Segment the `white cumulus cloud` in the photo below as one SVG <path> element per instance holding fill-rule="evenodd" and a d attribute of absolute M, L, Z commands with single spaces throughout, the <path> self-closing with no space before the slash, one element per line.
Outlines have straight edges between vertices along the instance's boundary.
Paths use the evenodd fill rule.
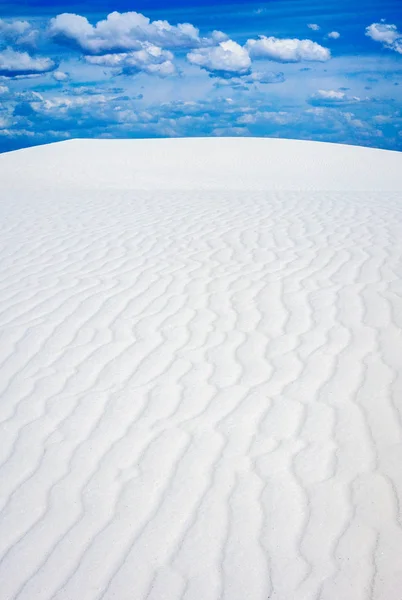
<path fill-rule="evenodd" d="M 88 63 L 100 66 L 115 68 L 122 74 L 130 75 L 142 72 L 163 77 L 173 75 L 176 71 L 173 61 L 173 54 L 169 51 L 163 50 L 159 47 L 145 42 L 141 50 L 124 53 L 107 54 L 99 56 L 88 55 L 84 57 Z"/>
<path fill-rule="evenodd" d="M 246 47 L 252 59 L 266 59 L 281 62 L 291 62 L 314 61 L 325 62 L 331 58 L 330 50 L 309 39 L 300 40 L 296 38 L 292 39 L 261 36 L 258 40 L 250 39 L 246 42 Z"/>
<path fill-rule="evenodd" d="M 13 77 L 35 75 L 45 73 L 52 71 L 56 68 L 55 62 L 49 58 L 43 57 L 32 57 L 26 52 L 20 52 L 8 48 L 0 53 L 0 76 L 12 78 Z"/>
<path fill-rule="evenodd" d="M 308 24 L 307 27 L 314 31 L 319 31 L 321 29 L 319 25 L 317 24 L 315 24 L 311 23 L 313 24 Z"/>
<path fill-rule="evenodd" d="M 99 21 L 93 26 L 86 17 L 72 13 L 63 13 L 50 20 L 49 35 L 58 43 L 74 46 L 86 54 L 102 54 L 140 50 L 144 42 L 167 48 L 192 48 L 209 44 L 216 44 L 227 38 L 224 33 L 215 30 L 209 38 L 200 38 L 199 30 L 190 23 L 181 23 L 175 26 L 164 20 L 158 20 L 152 21 L 141 13 L 133 12 L 120 13 L 116 11 L 109 14 L 106 19 Z"/>
<path fill-rule="evenodd" d="M 402 33 L 400 32 L 395 24 L 378 23 L 374 23 L 366 28 L 366 35 L 375 41 L 382 43 L 384 47 L 395 51 L 402 54 Z"/>
<path fill-rule="evenodd" d="M 250 71 L 251 63 L 250 57 L 248 51 L 233 40 L 228 40 L 221 42 L 217 47 L 201 48 L 197 49 L 187 54 L 188 61 L 192 64 L 197 65 L 213 74 L 239 75 L 248 73 Z"/>
<path fill-rule="evenodd" d="M 7 21 L 0 18 L 0 45 L 31 46 L 35 45 L 38 33 L 28 21 L 16 20 Z"/>
<path fill-rule="evenodd" d="M 328 33 L 328 37 L 332 39 L 339 39 L 340 37 L 340 33 L 336 31 L 331 31 L 333 32 Z"/>

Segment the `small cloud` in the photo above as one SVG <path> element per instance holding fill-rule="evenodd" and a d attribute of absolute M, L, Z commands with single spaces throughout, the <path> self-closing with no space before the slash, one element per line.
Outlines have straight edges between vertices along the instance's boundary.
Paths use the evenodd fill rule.
<path fill-rule="evenodd" d="M 342 116 L 349 125 L 356 128 L 361 129 L 365 129 L 366 125 L 359 119 L 357 119 L 353 113 L 341 113 Z"/>
<path fill-rule="evenodd" d="M 308 24 L 307 27 L 312 30 L 314 31 L 318 31 L 322 28 L 317 24 L 315 24 L 311 23 L 313 24 Z"/>
<path fill-rule="evenodd" d="M 99 56 L 86 55 L 85 60 L 90 64 L 117 69 L 117 74 L 132 75 L 142 72 L 152 75 L 157 75 L 161 77 L 165 77 L 176 73 L 175 67 L 172 61 L 174 57 L 171 52 L 148 43 L 144 43 L 142 50 L 125 53 L 106 54 Z"/>
<path fill-rule="evenodd" d="M 33 138 L 37 136 L 36 132 L 28 130 L 20 129 L 21 130 L 15 129 L 0 129 L 0 135 L 3 136 L 13 138 L 20 138 L 18 137 L 25 138 L 23 137 L 29 138 Z"/>
<path fill-rule="evenodd" d="M 248 129 L 244 127 L 228 126 L 229 127 L 224 128 L 226 127 L 221 128 L 219 127 L 212 130 L 212 135 L 220 137 L 229 136 L 245 136 L 249 135 L 249 133 Z"/>
<path fill-rule="evenodd" d="M 402 55 L 402 33 L 398 31 L 397 26 L 393 24 L 386 24 L 382 21 L 381 23 L 374 23 L 366 28 L 366 36 L 377 42 L 382 43 L 383 47 L 390 49 Z"/>
<path fill-rule="evenodd" d="M 56 81 L 61 82 L 65 82 L 69 80 L 70 78 L 69 74 L 62 71 L 55 71 L 52 74 L 52 76 Z"/>
<path fill-rule="evenodd" d="M 249 53 L 251 58 L 256 59 L 266 59 L 281 62 L 291 62 L 314 61 L 325 62 L 331 58 L 330 50 L 309 39 L 299 40 L 301 39 L 291 39 L 261 36 L 257 40 L 249 39 L 245 46 Z"/>
<path fill-rule="evenodd" d="M 273 73 L 275 72 L 254 72 L 244 77 L 243 80 L 248 83 L 273 84 L 282 83 L 286 80 L 283 72 Z"/>
<path fill-rule="evenodd" d="M 339 39 L 340 37 L 340 33 L 336 31 L 331 31 L 333 32 L 328 33 L 327 37 L 333 39 Z"/>
<path fill-rule="evenodd" d="M 216 88 L 229 86 L 235 89 L 250 90 L 249 86 L 253 84 L 277 84 L 285 82 L 285 77 L 283 72 L 274 73 L 272 72 L 253 72 L 246 75 L 235 77 L 231 75 L 217 78 L 214 85 Z"/>
<path fill-rule="evenodd" d="M 325 106 L 329 107 L 333 106 L 358 103 L 362 101 L 362 99 L 356 96 L 352 97 L 348 96 L 342 91 L 330 90 L 319 90 L 309 97 L 309 103 L 314 106 Z"/>
<path fill-rule="evenodd" d="M 230 39 L 220 43 L 217 47 L 201 48 L 197 49 L 187 54 L 187 58 L 190 63 L 196 65 L 217 76 L 236 76 L 249 73 L 251 66 L 251 62 L 249 54 L 246 49 Z"/>
<path fill-rule="evenodd" d="M 9 117 L 7 116 L 4 117 L 0 116 L 0 135 L 4 134 L 1 131 L 7 128 L 11 125 L 11 121 Z"/>
<path fill-rule="evenodd" d="M 295 115 L 288 112 L 282 111 L 257 111 L 251 114 L 246 114 L 241 116 L 237 119 L 237 123 L 244 125 L 266 124 L 268 123 L 276 125 L 287 125 L 294 122 L 298 119 Z"/>
<path fill-rule="evenodd" d="M 37 38 L 39 32 L 33 28 L 31 24 L 27 21 L 15 20 L 7 21 L 0 18 L 0 46 L 9 45 L 27 47 L 35 47 Z"/>
<path fill-rule="evenodd" d="M 384 115 L 380 114 L 381 115 L 376 115 L 373 117 L 373 121 L 380 124 L 385 124 L 392 123 L 393 119 L 392 117 L 388 115 Z"/>
<path fill-rule="evenodd" d="M 203 45 L 212 45 L 221 43 L 221 42 L 229 40 L 229 36 L 224 33 L 218 30 L 214 30 L 209 37 L 205 38 L 203 38 Z"/>
<path fill-rule="evenodd" d="M 0 52 L 0 75 L 9 78 L 24 77 L 46 73 L 53 71 L 56 67 L 55 62 L 49 58 L 43 57 L 32 57 L 26 52 L 15 51 L 9 48 Z"/>

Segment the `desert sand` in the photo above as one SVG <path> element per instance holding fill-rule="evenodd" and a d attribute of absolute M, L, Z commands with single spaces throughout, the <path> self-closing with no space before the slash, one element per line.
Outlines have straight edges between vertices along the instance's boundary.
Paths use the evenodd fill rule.
<path fill-rule="evenodd" d="M 402 600 L 402 153 L 289 139 L 74 140 L 0 155 L 0 600 Z"/>

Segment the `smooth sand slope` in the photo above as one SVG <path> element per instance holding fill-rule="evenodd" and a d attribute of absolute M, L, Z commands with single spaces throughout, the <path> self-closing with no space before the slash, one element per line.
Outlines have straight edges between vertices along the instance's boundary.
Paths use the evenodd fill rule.
<path fill-rule="evenodd" d="M 0 205 L 0 600 L 402 600 L 402 153 L 325 144 L 279 140 L 202 140 L 74 141 L 0 155 L 1 200 Z"/>
<path fill-rule="evenodd" d="M 9 153 L 0 157 L 1 185 L 14 189 L 19 182 L 26 189 L 27 184 L 44 189 L 67 186 L 83 190 L 94 189 L 191 190 L 234 190 L 355 191 L 402 191 L 401 153 L 390 151 L 325 143 L 263 138 L 223 138 L 218 140 L 209 138 L 188 139 L 132 140 L 77 140 Z"/>

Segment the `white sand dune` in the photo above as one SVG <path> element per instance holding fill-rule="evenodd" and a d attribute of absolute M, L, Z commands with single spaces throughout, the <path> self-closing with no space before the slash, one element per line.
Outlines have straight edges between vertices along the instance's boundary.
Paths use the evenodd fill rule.
<path fill-rule="evenodd" d="M 402 153 L 309 142 L 251 139 L 202 139 L 198 140 L 72 141 L 0 155 L 1 204 L 0 305 L 0 600 L 398 600 L 402 599 Z"/>
<path fill-rule="evenodd" d="M 3 187 L 7 182 L 14 190 L 19 180 L 25 188 L 28 179 L 30 187 L 52 188 L 56 186 L 89 189 L 198 190 L 235 190 L 334 191 L 402 191 L 401 153 L 368 148 L 317 142 L 259 138 L 223 138 L 218 140 L 210 138 L 183 139 L 109 140 L 76 140 L 8 153 L 2 156 L 0 165 Z"/>

